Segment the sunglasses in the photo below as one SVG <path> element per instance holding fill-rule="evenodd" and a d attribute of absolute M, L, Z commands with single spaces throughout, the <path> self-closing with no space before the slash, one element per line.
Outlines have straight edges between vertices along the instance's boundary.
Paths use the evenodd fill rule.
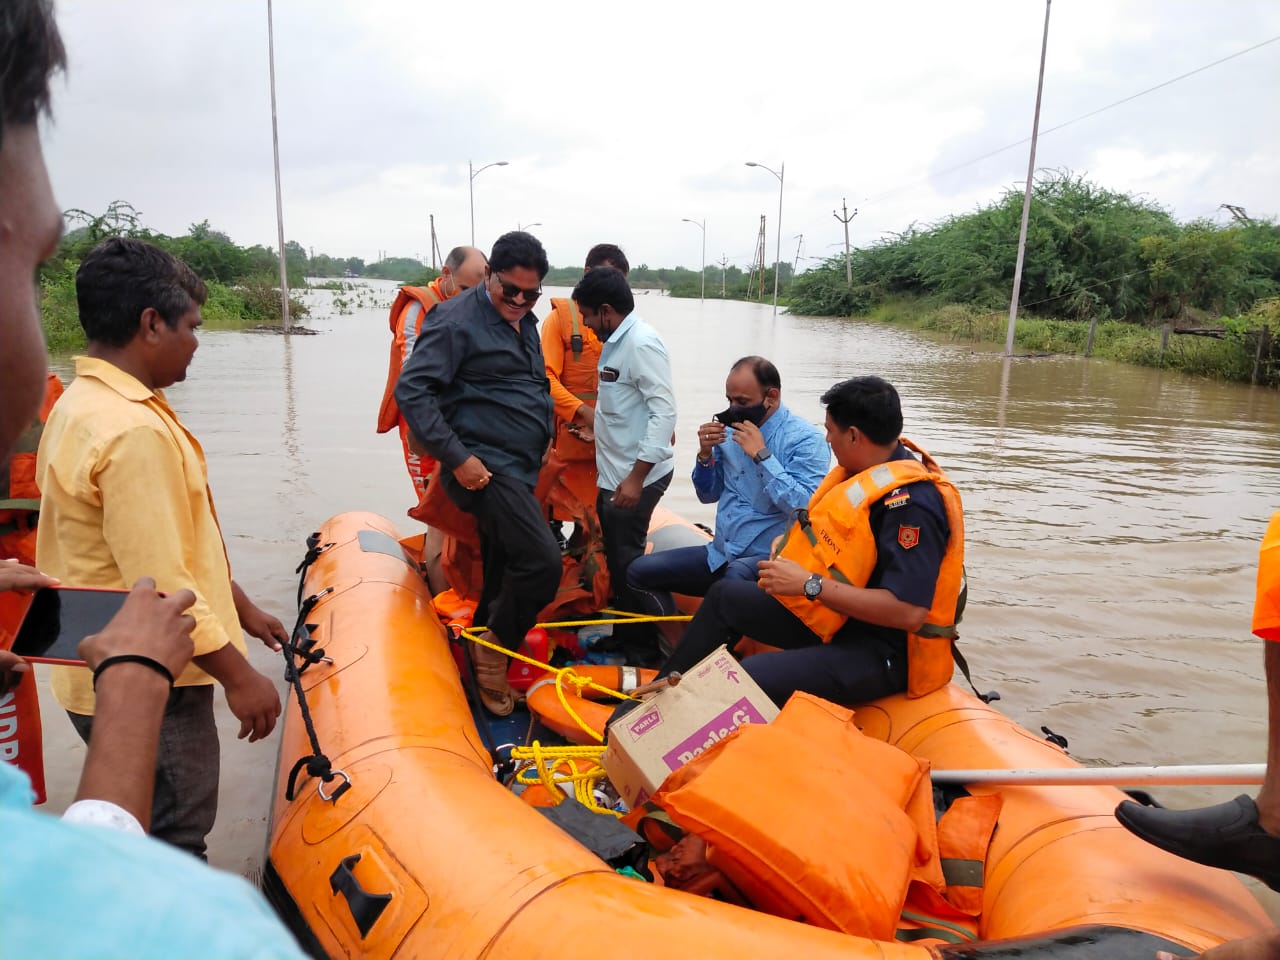
<path fill-rule="evenodd" d="M 540 286 L 533 289 L 526 289 L 503 280 L 500 274 L 493 272 L 492 277 L 497 280 L 501 288 L 502 296 L 506 299 L 514 301 L 518 295 L 523 295 L 524 302 L 531 305 L 537 301 L 543 293 Z"/>

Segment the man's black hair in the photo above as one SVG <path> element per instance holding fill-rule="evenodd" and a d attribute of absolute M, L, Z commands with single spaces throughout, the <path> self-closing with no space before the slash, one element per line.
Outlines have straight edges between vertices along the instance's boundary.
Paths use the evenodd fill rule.
<path fill-rule="evenodd" d="M 539 240 L 531 234 L 521 231 L 512 231 L 501 236 L 494 244 L 489 260 L 491 271 L 502 272 L 517 267 L 522 267 L 536 271 L 540 279 L 545 278 L 549 268 L 546 252 Z"/>
<path fill-rule="evenodd" d="M 608 264 L 613 266 L 622 272 L 624 276 L 629 274 L 629 263 L 624 252 L 617 245 L 606 243 L 596 244 L 588 253 L 585 262 L 585 267 L 588 271 L 596 267 Z"/>
<path fill-rule="evenodd" d="M 169 327 L 176 328 L 180 317 L 194 307 L 204 305 L 208 289 L 190 267 L 157 246 L 133 238 L 115 237 L 102 241 L 83 260 L 76 274 L 76 291 L 80 322 L 89 341 L 113 347 L 124 347 L 138 333 L 142 313 L 147 307 L 155 308 Z"/>
<path fill-rule="evenodd" d="M 888 381 L 876 376 L 863 376 L 844 381 L 833 386 L 824 393 L 821 399 L 832 419 L 843 431 L 853 425 L 876 445 L 886 445 L 897 440 L 901 434 L 903 422 L 899 394 Z"/>
<path fill-rule="evenodd" d="M 750 368 L 756 380 L 764 390 L 771 388 L 781 389 L 780 375 L 776 367 L 771 361 L 759 356 L 752 355 L 741 358 L 732 365 L 731 372 L 745 366 Z"/>
<path fill-rule="evenodd" d="M 66 66 L 65 49 L 54 19 L 51 0 L 1 0 L 0 5 L 0 146 L 3 142 L 5 126 L 34 124 L 41 112 L 48 112 L 50 103 L 50 76 Z"/>
<path fill-rule="evenodd" d="M 634 311 L 634 298 L 625 275 L 615 267 L 601 266 L 590 270 L 580 279 L 572 292 L 572 298 L 582 309 L 597 310 L 603 305 L 608 304 L 621 316 L 625 317 Z"/>

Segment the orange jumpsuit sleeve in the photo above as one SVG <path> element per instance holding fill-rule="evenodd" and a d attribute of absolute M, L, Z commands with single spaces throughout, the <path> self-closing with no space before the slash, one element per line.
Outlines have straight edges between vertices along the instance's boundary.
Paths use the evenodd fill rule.
<path fill-rule="evenodd" d="M 553 400 L 556 417 L 563 422 L 572 422 L 575 412 L 584 403 L 564 386 L 561 380 L 561 375 L 564 369 L 566 352 L 564 331 L 565 311 L 557 307 L 547 316 L 542 327 L 542 346 L 547 375 L 550 382 L 550 392 Z"/>

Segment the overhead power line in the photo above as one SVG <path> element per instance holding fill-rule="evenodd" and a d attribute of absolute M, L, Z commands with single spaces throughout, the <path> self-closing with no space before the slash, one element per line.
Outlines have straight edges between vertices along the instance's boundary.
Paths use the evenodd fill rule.
<path fill-rule="evenodd" d="M 1247 54 L 1280 40 L 1278 35 L 1209 63 L 1203 65 L 1121 99 L 1040 131 L 1040 136 L 1044 136 L 1127 103 L 1180 81 Z M 881 193 L 863 198 L 863 202 L 875 202 L 926 181 L 966 168 L 1007 151 L 1029 143 L 1030 138 L 1026 137 L 973 158 L 902 184 Z"/>

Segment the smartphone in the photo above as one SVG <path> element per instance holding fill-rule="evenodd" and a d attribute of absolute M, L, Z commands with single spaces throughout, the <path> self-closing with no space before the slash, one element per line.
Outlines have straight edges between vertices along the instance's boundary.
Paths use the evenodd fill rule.
<path fill-rule="evenodd" d="M 76 665 L 85 664 L 78 652 L 78 644 L 87 636 L 101 631 L 123 606 L 130 591 L 56 586 L 38 589 L 17 632 L 11 651 L 27 660 L 37 662 Z"/>

